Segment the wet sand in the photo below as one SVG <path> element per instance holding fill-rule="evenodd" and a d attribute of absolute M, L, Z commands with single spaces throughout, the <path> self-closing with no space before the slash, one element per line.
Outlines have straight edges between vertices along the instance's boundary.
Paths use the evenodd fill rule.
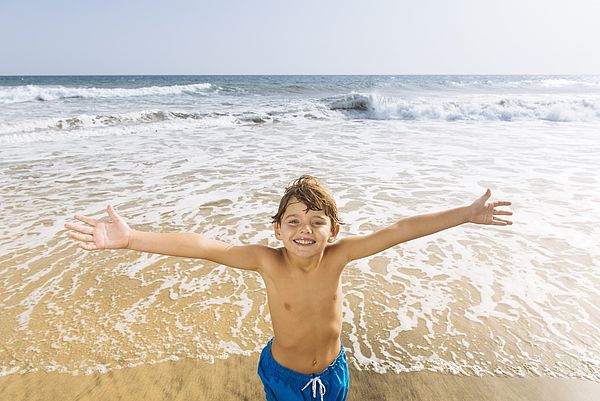
<path fill-rule="evenodd" d="M 95 400 L 142 400 L 146 401 L 163 400 L 213 400 L 217 401 L 242 400 L 265 400 L 262 385 L 256 372 L 257 354 L 250 357 L 234 356 L 211 363 L 200 360 L 188 359 L 151 365 L 145 365 L 86 376 L 72 376 L 67 374 L 38 372 L 21 375 L 10 375 L 0 379 L 0 399 L 15 401 Z M 348 400 L 441 400 L 482 401 L 493 400 L 512 401 L 533 400 L 556 401 L 583 401 L 600 400 L 600 384 L 583 380 L 542 377 L 511 378 L 503 377 L 469 377 L 427 372 L 381 374 L 351 369 L 351 386 Z"/>

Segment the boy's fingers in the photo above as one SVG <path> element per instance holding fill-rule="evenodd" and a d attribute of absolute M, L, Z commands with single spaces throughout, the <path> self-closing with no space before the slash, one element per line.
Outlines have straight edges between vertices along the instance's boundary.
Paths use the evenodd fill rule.
<path fill-rule="evenodd" d="M 512 223 L 511 221 L 502 219 L 501 218 L 493 217 L 493 221 L 492 224 L 494 224 L 494 222 L 501 223 L 500 225 L 511 225 Z"/>
<path fill-rule="evenodd" d="M 513 212 L 509 211 L 499 210 L 494 210 L 493 213 L 493 215 L 513 215 Z"/>
<path fill-rule="evenodd" d="M 112 206 L 113 205 L 108 205 L 107 208 L 107 212 L 113 221 L 120 221 L 121 219 L 121 218 L 117 213 Z"/>
<path fill-rule="evenodd" d="M 96 244 L 85 243 L 82 243 L 78 244 L 78 246 L 83 249 L 89 251 L 95 250 L 99 249 L 94 245 Z"/>
<path fill-rule="evenodd" d="M 68 235 L 70 238 L 86 242 L 93 242 L 94 240 L 92 235 L 76 233 L 70 232 Z"/>
<path fill-rule="evenodd" d="M 94 229 L 90 227 L 83 226 L 79 226 L 73 225 L 69 223 L 65 223 L 67 224 L 64 224 L 64 227 L 71 230 L 74 230 L 81 233 L 88 234 L 93 234 Z"/>
<path fill-rule="evenodd" d="M 92 226 L 94 226 L 97 224 L 97 220 L 89 217 L 87 216 L 79 215 L 75 215 L 74 218 L 81 221 L 86 223 Z"/>
<path fill-rule="evenodd" d="M 493 203 L 494 207 L 499 206 L 510 206 L 512 203 L 508 201 L 498 201 Z"/>

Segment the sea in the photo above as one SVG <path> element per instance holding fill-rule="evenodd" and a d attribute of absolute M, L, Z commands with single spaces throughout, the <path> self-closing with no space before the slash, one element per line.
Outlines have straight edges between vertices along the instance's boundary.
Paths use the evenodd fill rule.
<path fill-rule="evenodd" d="M 107 219 L 105 208 L 110 203 L 134 229 L 170 232 L 196 232 L 236 244 L 258 243 L 278 247 L 270 222 L 286 184 L 303 174 L 314 174 L 335 196 L 344 223 L 339 237 L 370 233 L 408 216 L 469 204 L 490 188 L 493 200 L 511 200 L 514 225 L 505 227 L 467 224 L 390 248 L 377 255 L 350 263 L 343 272 L 343 339 L 351 367 L 387 374 L 427 370 L 467 376 L 535 376 L 574 377 L 600 382 L 600 76 L 394 75 L 390 76 L 0 76 L 0 376 L 40 371 L 80 375 L 186 358 L 212 360 L 258 353 L 273 334 L 264 285 L 260 275 L 205 261 L 125 251 L 84 252 L 62 227 L 77 214 Z"/>

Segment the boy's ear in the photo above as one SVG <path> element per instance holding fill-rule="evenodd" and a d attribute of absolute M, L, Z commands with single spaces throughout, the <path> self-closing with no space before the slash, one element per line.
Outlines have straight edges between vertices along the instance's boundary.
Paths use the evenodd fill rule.
<path fill-rule="evenodd" d="M 328 242 L 333 242 L 338 234 L 340 230 L 340 226 L 339 224 L 335 224 L 328 240 Z"/>
<path fill-rule="evenodd" d="M 273 227 L 276 239 L 281 240 L 281 227 L 279 223 L 278 222 L 274 222 L 276 223 L 273 223 Z"/>

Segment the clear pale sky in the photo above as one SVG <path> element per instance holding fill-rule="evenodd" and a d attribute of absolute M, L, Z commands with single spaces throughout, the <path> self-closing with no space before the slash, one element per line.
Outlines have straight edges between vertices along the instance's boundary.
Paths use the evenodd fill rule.
<path fill-rule="evenodd" d="M 50 1 L 0 0 L 0 75 L 43 74 L 600 74 L 600 1 L 592 0 L 479 0 L 343 0 L 306 0 L 302 1 L 270 0 L 171 1 L 109 0 Z"/>

